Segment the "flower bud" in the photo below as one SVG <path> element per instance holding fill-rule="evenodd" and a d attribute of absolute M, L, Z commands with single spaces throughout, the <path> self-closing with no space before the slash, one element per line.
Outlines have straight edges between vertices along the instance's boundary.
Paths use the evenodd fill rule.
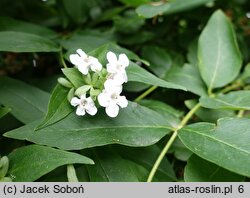
<path fill-rule="evenodd" d="M 0 178 L 6 177 L 4 176 L 7 174 L 9 167 L 9 161 L 7 157 L 5 156 L 3 156 L 0 160 Z"/>
<path fill-rule="evenodd" d="M 65 87 L 70 88 L 74 87 L 73 86 L 68 80 L 62 77 L 61 77 L 59 78 L 58 79 L 58 83 Z"/>
<path fill-rule="evenodd" d="M 72 87 L 68 93 L 67 98 L 67 99 L 70 103 L 71 100 L 74 96 L 75 89 L 73 88 Z"/>
<path fill-rule="evenodd" d="M 85 95 L 86 93 L 92 86 L 88 85 L 83 85 L 85 86 L 82 86 L 77 89 L 76 88 L 75 95 L 76 95 L 80 97 L 81 95 Z"/>

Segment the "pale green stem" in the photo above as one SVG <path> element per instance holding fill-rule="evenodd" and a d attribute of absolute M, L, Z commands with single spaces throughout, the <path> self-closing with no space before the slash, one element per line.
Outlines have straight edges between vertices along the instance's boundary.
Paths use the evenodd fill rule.
<path fill-rule="evenodd" d="M 74 166 L 71 164 L 72 165 L 67 165 L 67 177 L 69 182 L 78 182 L 78 180 Z"/>
<path fill-rule="evenodd" d="M 151 182 L 153 179 L 157 170 L 161 163 L 161 162 L 165 156 L 171 146 L 175 140 L 177 136 L 177 133 L 178 129 L 176 129 L 172 135 L 163 149 L 157 159 L 155 163 L 154 164 L 153 168 L 152 168 L 147 180 L 147 182 Z"/>
<path fill-rule="evenodd" d="M 168 141 L 158 157 L 155 163 L 152 168 L 148 178 L 147 181 L 147 182 L 151 182 L 153 179 L 157 170 L 160 165 L 161 161 L 163 160 L 169 149 L 175 140 L 177 136 L 178 132 L 178 130 L 185 126 L 187 123 L 192 117 L 197 110 L 201 107 L 200 103 L 198 103 L 190 110 L 182 120 L 180 124 L 175 130 Z"/>
<path fill-rule="evenodd" d="M 222 93 L 226 93 L 233 90 L 237 89 L 243 86 L 243 84 L 241 82 L 237 81 L 231 85 L 226 87 L 219 92 Z"/>
<path fill-rule="evenodd" d="M 245 110 L 239 110 L 238 115 L 237 113 L 237 117 L 242 118 L 244 116 Z"/>
<path fill-rule="evenodd" d="M 248 85 L 244 87 L 244 90 L 250 90 L 250 85 Z"/>
<path fill-rule="evenodd" d="M 156 89 L 159 88 L 157 86 L 153 86 L 151 87 L 147 90 L 144 92 L 133 101 L 138 102 L 144 98 Z"/>
<path fill-rule="evenodd" d="M 67 68 L 67 66 L 64 60 L 64 59 L 63 55 L 62 50 L 60 50 L 59 55 L 60 62 L 64 68 Z"/>

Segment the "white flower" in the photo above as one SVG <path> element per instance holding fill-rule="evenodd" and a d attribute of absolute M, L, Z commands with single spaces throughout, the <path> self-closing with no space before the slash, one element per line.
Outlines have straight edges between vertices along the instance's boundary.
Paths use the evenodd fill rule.
<path fill-rule="evenodd" d="M 98 101 L 101 106 L 105 107 L 105 110 L 108 116 L 112 117 L 112 118 L 117 116 L 119 112 L 119 105 L 122 109 L 123 108 L 127 107 L 128 103 L 128 102 L 125 96 L 120 96 L 120 94 L 122 91 L 122 86 L 120 86 L 114 83 L 113 80 L 108 79 L 105 83 L 104 85 L 105 89 L 98 95 Z"/>
<path fill-rule="evenodd" d="M 70 102 L 72 106 L 76 107 L 77 106 L 76 114 L 79 116 L 81 116 L 85 115 L 86 112 L 91 115 L 93 116 L 94 115 L 97 113 L 97 109 L 94 102 L 91 97 L 86 98 L 86 95 L 81 95 L 80 99 L 77 97 L 73 97 Z"/>
<path fill-rule="evenodd" d="M 97 58 L 90 56 L 87 55 L 83 50 L 79 49 L 76 50 L 77 54 L 71 54 L 69 57 L 71 63 L 75 65 L 81 73 L 85 75 L 88 74 L 89 68 L 93 71 L 100 71 L 102 69 L 102 65 L 98 60 Z"/>
<path fill-rule="evenodd" d="M 107 58 L 108 62 L 107 66 L 107 70 L 110 74 L 109 78 L 112 79 L 116 80 L 114 81 L 120 84 L 124 84 L 123 83 L 128 81 L 126 72 L 125 68 L 129 66 L 129 61 L 128 57 L 124 54 L 120 54 L 118 58 L 118 60 L 116 54 L 112 53 L 114 52 L 109 51 L 107 54 Z"/>

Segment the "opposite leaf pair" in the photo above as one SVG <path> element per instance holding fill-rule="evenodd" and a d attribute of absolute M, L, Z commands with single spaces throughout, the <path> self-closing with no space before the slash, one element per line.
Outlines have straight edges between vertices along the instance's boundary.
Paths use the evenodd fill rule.
<path fill-rule="evenodd" d="M 69 58 L 72 64 L 74 64 L 80 73 L 82 74 L 86 84 L 81 87 L 77 87 L 76 93 L 80 89 L 85 91 L 81 91 L 81 94 L 76 94 L 80 97 L 74 97 L 70 100 L 71 106 L 77 107 L 76 114 L 82 116 L 87 113 L 93 116 L 97 113 L 97 108 L 95 102 L 96 98 L 100 106 L 105 107 L 106 112 L 108 116 L 112 117 L 116 117 L 119 112 L 119 105 L 122 109 L 128 106 L 128 102 L 125 96 L 121 96 L 122 88 L 122 84 L 127 82 L 127 78 L 126 69 L 129 65 L 129 61 L 128 57 L 124 54 L 120 54 L 118 58 L 113 52 L 107 52 L 107 58 L 108 62 L 105 69 L 96 57 L 88 56 L 82 49 L 76 50 L 77 54 L 71 54 Z"/>

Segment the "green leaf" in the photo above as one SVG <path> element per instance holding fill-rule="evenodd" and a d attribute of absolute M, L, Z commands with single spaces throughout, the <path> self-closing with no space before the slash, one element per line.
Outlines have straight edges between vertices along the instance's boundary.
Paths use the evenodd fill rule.
<path fill-rule="evenodd" d="M 75 150 L 111 144 L 119 144 L 137 147 L 144 146 L 148 146 L 154 144 L 167 134 L 172 130 L 171 126 L 165 118 L 164 116 L 156 112 L 145 107 L 143 107 L 135 103 L 130 102 L 127 108 L 121 109 L 118 116 L 114 119 L 108 117 L 103 110 L 99 110 L 98 114 L 93 117 L 89 116 L 82 117 L 76 116 L 74 112 L 64 119 L 50 126 L 34 132 L 34 128 L 37 126 L 38 122 L 35 122 L 9 132 L 5 133 L 4 136 L 7 137 L 22 140 L 27 140 L 39 144 L 60 148 L 64 150 Z"/>
<path fill-rule="evenodd" d="M 101 46 L 109 43 L 113 40 L 109 32 L 107 33 L 98 32 L 90 31 L 83 31 L 85 32 L 80 32 L 76 34 L 75 34 L 66 40 L 61 40 L 60 43 L 65 49 L 70 50 L 70 52 L 72 52 L 79 48 L 83 49 L 86 53 L 92 51 Z"/>
<path fill-rule="evenodd" d="M 213 122 L 213 123 L 217 122 L 218 119 L 225 117 L 235 117 L 236 115 L 234 111 L 233 110 L 221 109 L 209 109 L 202 107 L 200 107 L 195 113 L 195 115 L 201 119 L 202 121 L 207 122 Z M 187 100 L 186 99 L 185 104 L 189 109 L 192 109 L 197 103 L 197 101 L 195 100 Z"/>
<path fill-rule="evenodd" d="M 179 160 L 183 161 L 187 161 L 192 154 L 192 152 L 188 149 L 187 148 L 180 140 L 181 139 L 177 138 L 172 145 L 170 149 L 170 152 L 173 152 L 175 157 Z"/>
<path fill-rule="evenodd" d="M 151 2 L 151 4 L 146 4 L 139 6 L 136 10 L 136 11 L 139 15 L 144 17 L 147 18 L 151 18 L 158 15 L 167 14 L 171 14 L 180 12 L 192 9 L 193 8 L 203 5 L 210 2 L 215 1 L 213 0 L 190 0 L 186 1 L 180 0 L 174 0 L 176 1 L 172 1 L 164 3 L 164 1 L 155 2 Z"/>
<path fill-rule="evenodd" d="M 146 61 L 142 59 L 141 60 L 139 56 L 138 58 L 138 55 L 131 51 L 125 48 L 123 48 L 118 45 L 114 43 L 108 43 L 110 44 L 106 44 L 90 52 L 89 54 L 99 59 L 99 60 L 104 66 L 107 62 L 106 55 L 108 51 L 111 51 L 117 54 L 125 53 L 130 60 L 140 61 L 146 65 L 150 64 Z"/>
<path fill-rule="evenodd" d="M 9 173 L 13 179 L 13 181 L 20 182 L 30 182 L 34 181 L 58 167 L 63 165 L 70 164 L 80 163 L 81 164 L 95 164 L 92 160 L 86 157 L 79 154 L 64 151 L 44 146 L 34 145 L 29 146 L 21 147 L 12 152 L 9 156 L 10 164 Z"/>
<path fill-rule="evenodd" d="M 246 90 L 241 90 L 243 91 L 234 91 L 227 94 L 218 94 L 216 97 L 212 98 L 205 96 L 201 97 L 200 100 L 201 105 L 204 107 L 212 109 L 223 109 L 242 110 L 250 110 L 250 91 Z"/>
<path fill-rule="evenodd" d="M 142 50 L 142 57 L 150 62 L 150 67 L 147 68 L 154 72 L 157 76 L 161 77 L 161 78 L 165 76 L 167 72 L 170 68 L 172 64 L 172 60 L 170 55 L 168 54 L 164 48 L 162 48 L 155 46 L 145 46 Z"/>
<path fill-rule="evenodd" d="M 103 10 L 103 11 L 99 17 L 95 19 L 95 21 L 93 23 L 94 25 L 104 22 L 112 20 L 115 16 L 119 15 L 119 13 L 120 13 L 127 8 L 125 6 L 121 6 L 119 7 L 111 7 L 113 8 Z"/>
<path fill-rule="evenodd" d="M 188 47 L 188 51 L 187 58 L 189 63 L 194 66 L 198 67 L 198 59 L 197 55 L 198 47 L 198 40 L 196 39 L 190 43 Z"/>
<path fill-rule="evenodd" d="M 12 179 L 8 177 L 3 177 L 5 178 L 0 178 L 0 182 L 12 182 Z"/>
<path fill-rule="evenodd" d="M 55 88 L 50 98 L 50 99 L 48 107 L 47 114 L 43 121 L 39 124 L 36 130 L 43 128 L 47 126 L 55 123 L 66 117 L 68 115 L 73 111 L 73 109 L 70 105 L 68 99 L 67 101 L 67 96 L 69 91 L 68 89 L 58 84 Z"/>
<path fill-rule="evenodd" d="M 192 155 L 189 159 L 185 168 L 184 175 L 184 180 L 187 182 L 240 182 L 244 181 L 244 177 L 231 172 L 225 169 L 205 160 L 195 155 Z"/>
<path fill-rule="evenodd" d="M 136 7 L 142 4 L 148 3 L 152 1 L 150 0 L 118 0 L 121 2 L 125 4 L 125 5 L 132 6 Z"/>
<path fill-rule="evenodd" d="M 136 64 L 132 62 L 129 63 L 131 64 L 127 68 L 128 81 L 140 82 L 143 83 L 151 85 L 153 85 L 166 88 L 178 89 L 182 90 L 186 90 L 186 88 L 184 86 L 178 85 L 174 83 L 168 82 L 157 77 L 144 69 Z"/>
<path fill-rule="evenodd" d="M 123 17 L 119 16 L 114 17 L 113 21 L 114 23 L 114 28 L 119 32 L 127 34 L 132 34 L 138 31 L 145 23 L 145 19 L 144 19 L 140 17 L 132 10 L 129 10 L 125 12 Z"/>
<path fill-rule="evenodd" d="M 73 85 L 76 88 L 78 88 L 86 84 L 84 80 L 83 76 L 79 71 L 78 69 L 74 67 L 75 68 L 66 68 L 62 69 L 63 74 L 64 74 Z"/>
<path fill-rule="evenodd" d="M 3 77 L 1 78 L 0 79 L 0 103 L 11 108 L 12 109 L 11 114 L 12 114 L 19 120 L 24 123 L 29 123 L 43 117 L 46 112 L 47 104 L 47 103 L 49 99 L 49 94 L 35 87 L 29 85 L 21 81 L 15 80 L 7 77 Z"/>
<path fill-rule="evenodd" d="M 26 33 L 21 32 L 3 31 L 5 32 L 0 32 L 0 51 L 17 52 L 56 52 L 60 51 L 60 49 L 58 45 L 54 42 L 46 38 L 37 35 Z"/>
<path fill-rule="evenodd" d="M 170 82 L 186 87 L 188 91 L 189 91 L 198 95 L 207 95 L 206 86 L 202 80 L 199 73 L 198 69 L 194 66 L 189 64 L 184 64 L 184 66 L 182 68 L 178 67 L 171 68 L 167 75 L 164 79 L 165 79 Z"/>
<path fill-rule="evenodd" d="M 130 167 L 129 168 L 138 179 L 139 182 L 143 182 L 147 181 L 148 175 L 149 175 L 149 171 L 144 167 L 134 162 L 129 160 L 124 160 L 126 161 L 126 165 Z"/>
<path fill-rule="evenodd" d="M 33 34 L 39 35 L 43 37 L 49 38 L 53 38 L 57 37 L 57 34 L 53 31 L 43 26 L 41 26 L 23 21 L 18 20 L 8 17 L 0 17 L 0 31 L 6 31 L 21 32 Z"/>
<path fill-rule="evenodd" d="M 199 68 L 203 79 L 206 83 L 210 91 L 211 89 L 221 87 L 229 83 L 234 80 L 239 73 L 241 68 L 242 60 L 241 56 L 236 39 L 236 37 L 231 23 L 221 10 L 217 10 L 211 17 L 206 26 L 202 32 L 199 39 L 198 48 L 198 52 Z"/>
<path fill-rule="evenodd" d="M 147 107 L 159 113 L 164 116 L 166 120 L 170 123 L 173 128 L 177 127 L 178 126 L 180 122 L 180 118 L 182 115 L 183 114 L 172 107 L 168 105 L 167 104 L 160 101 L 154 100 L 142 100 L 138 102 L 140 103 L 139 104 Z"/>
<path fill-rule="evenodd" d="M 92 150 L 91 158 L 95 161 L 95 165 L 93 166 L 87 166 L 89 174 L 90 180 L 92 182 L 139 182 L 139 181 L 136 175 L 131 169 L 132 168 L 128 165 L 127 161 L 120 157 L 117 153 L 113 151 L 113 149 L 108 148 L 104 148 Z"/>
<path fill-rule="evenodd" d="M 202 158 L 207 160 L 220 166 L 230 171 L 246 176 L 250 177 L 250 143 L 250 120 L 245 118 L 226 118 L 218 120 L 217 125 L 209 123 L 198 123 L 187 126 L 181 129 L 178 134 L 182 142 L 193 152 Z"/>
<path fill-rule="evenodd" d="M 128 83 L 124 84 L 124 90 L 130 92 L 139 92 L 149 88 L 151 86 L 143 83 L 133 82 L 129 81 L 131 82 L 126 82 Z"/>
<path fill-rule="evenodd" d="M 240 75 L 240 80 L 243 80 L 244 82 L 249 83 L 250 81 L 249 82 L 250 76 L 250 63 L 248 63 L 244 68 L 244 72 L 243 70 L 241 77 Z"/>
<path fill-rule="evenodd" d="M 11 111 L 11 109 L 7 107 L 1 107 L 0 105 L 0 118 L 2 118 L 3 117 Z"/>
<path fill-rule="evenodd" d="M 89 10 L 88 1 L 76 0 L 74 0 L 74 2 L 66 0 L 62 0 L 62 2 L 67 13 L 70 17 L 75 23 L 80 24 L 86 21 L 87 20 L 87 16 L 89 12 Z"/>
<path fill-rule="evenodd" d="M 9 161 L 8 157 L 4 156 L 2 157 L 0 157 L 0 179 L 6 176 L 7 173 L 9 168 Z"/>
<path fill-rule="evenodd" d="M 138 148 L 134 148 L 122 147 L 118 148 L 119 153 L 125 158 L 131 160 L 136 163 L 141 165 L 147 169 L 149 175 L 149 173 L 152 168 L 152 166 L 155 162 L 161 151 L 161 150 L 158 146 L 154 145 L 153 145 L 149 147 Z M 159 167 L 158 168 L 155 176 L 157 181 L 175 181 L 177 180 L 173 168 L 170 163 L 166 157 L 164 157 Z"/>

